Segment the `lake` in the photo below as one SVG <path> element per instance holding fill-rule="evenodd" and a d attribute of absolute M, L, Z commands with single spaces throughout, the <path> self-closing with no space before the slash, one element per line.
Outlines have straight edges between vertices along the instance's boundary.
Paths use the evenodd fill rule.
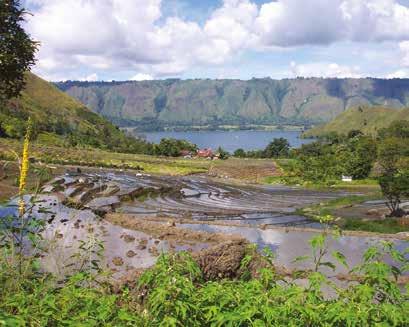
<path fill-rule="evenodd" d="M 209 148 L 216 149 L 220 146 L 224 149 L 230 152 L 234 152 L 236 149 L 241 148 L 247 151 L 263 149 L 275 138 L 286 138 L 292 147 L 298 148 L 303 144 L 312 142 L 312 139 L 300 139 L 301 132 L 297 131 L 266 131 L 245 130 L 241 131 L 192 131 L 178 132 L 174 131 L 158 132 L 144 132 L 139 135 L 145 136 L 148 142 L 159 143 L 162 138 L 168 138 L 183 139 L 198 145 L 199 148 Z"/>

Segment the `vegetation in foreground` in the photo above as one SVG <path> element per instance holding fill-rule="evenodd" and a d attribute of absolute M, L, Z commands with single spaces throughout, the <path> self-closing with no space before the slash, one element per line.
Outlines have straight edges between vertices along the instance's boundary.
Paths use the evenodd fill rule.
<path fill-rule="evenodd" d="M 384 326 L 406 326 L 409 322 L 409 307 L 408 288 L 401 290 L 395 279 L 408 268 L 408 263 L 403 254 L 393 249 L 392 243 L 384 243 L 380 248 L 372 247 L 365 253 L 362 264 L 351 269 L 357 281 L 341 288 L 319 271 L 323 268 L 334 268 L 337 264 L 346 265 L 346 259 L 341 253 L 333 252 L 334 262 L 324 261 L 322 256 L 327 252 L 325 235 L 319 235 L 311 240 L 312 254 L 308 259 L 313 261 L 315 269 L 308 271 L 299 271 L 290 277 L 282 275 L 275 269 L 272 254 L 267 250 L 263 257 L 256 253 L 253 247 L 248 247 L 235 276 L 231 278 L 208 278 L 189 253 L 162 254 L 154 267 L 146 271 L 138 278 L 114 290 L 102 273 L 97 273 L 98 266 L 90 264 L 83 269 L 63 278 L 42 273 L 38 269 L 37 259 L 25 257 L 21 260 L 10 252 L 10 248 L 2 246 L 3 254 L 0 258 L 0 282 L 2 289 L 0 296 L 0 325 L 9 326 L 176 326 Z M 384 263 L 386 254 L 394 258 L 394 267 Z M 19 264 L 25 268 L 19 273 Z M 304 287 L 298 284 L 304 280 Z M 297 258 L 304 261 L 308 258 Z"/>

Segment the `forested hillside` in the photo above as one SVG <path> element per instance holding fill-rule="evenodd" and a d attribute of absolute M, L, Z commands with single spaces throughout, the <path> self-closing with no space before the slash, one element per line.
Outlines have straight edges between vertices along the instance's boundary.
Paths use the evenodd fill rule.
<path fill-rule="evenodd" d="M 146 152 L 147 143 L 127 136 L 111 123 L 94 113 L 81 103 L 58 89 L 54 86 L 31 73 L 26 73 L 26 85 L 20 97 L 9 101 L 4 105 L 0 107 L 0 137 L 15 138 L 20 138 L 24 135 L 28 118 L 33 120 L 34 136 L 43 143 L 64 146 L 88 146 L 106 149 L 113 149 L 120 152 Z"/>
<path fill-rule="evenodd" d="M 94 111 L 122 125 L 139 125 L 150 129 L 166 126 L 188 126 L 205 125 L 216 126 L 226 124 L 242 125 L 251 124 L 278 124 L 307 125 L 328 122 L 347 109 L 360 105 L 379 105 L 395 108 L 401 108 L 409 105 L 409 79 L 394 79 L 388 80 L 367 78 L 363 79 L 338 79 L 304 78 L 276 80 L 265 78 L 246 81 L 238 80 L 183 80 L 173 79 L 156 81 L 100 82 L 83 82 L 69 81 L 56 84 L 59 88 L 82 102 Z"/>

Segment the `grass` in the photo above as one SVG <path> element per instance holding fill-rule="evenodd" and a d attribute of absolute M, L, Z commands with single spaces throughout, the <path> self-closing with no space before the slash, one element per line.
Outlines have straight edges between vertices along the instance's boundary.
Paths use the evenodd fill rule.
<path fill-rule="evenodd" d="M 31 143 L 30 158 L 37 162 L 41 162 L 49 164 L 60 165 L 86 166 L 107 168 L 140 170 L 146 173 L 175 176 L 212 172 L 215 177 L 226 176 L 232 178 L 255 182 L 261 182 L 265 176 L 277 173 L 275 164 L 272 160 L 256 159 L 243 159 L 231 158 L 227 160 L 222 160 L 214 161 L 194 158 L 190 159 L 154 156 L 138 154 L 133 154 L 119 153 L 93 148 L 87 148 L 65 147 L 37 142 Z M 0 138 L 0 160 L 15 161 L 15 157 L 12 151 L 21 153 L 21 142 L 16 140 Z"/>
<path fill-rule="evenodd" d="M 409 231 L 409 226 L 400 225 L 397 220 L 392 218 L 388 218 L 383 220 L 365 220 L 361 219 L 347 218 L 342 221 L 341 225 L 344 230 L 359 231 L 364 231 L 380 233 L 394 233 L 405 232 Z"/>
<path fill-rule="evenodd" d="M 364 195 L 354 195 L 342 197 L 318 204 L 317 204 L 297 210 L 297 214 L 305 216 L 312 219 L 316 219 L 316 217 L 329 215 L 338 217 L 337 221 L 334 223 L 346 231 L 363 231 L 381 233 L 390 234 L 409 231 L 409 226 L 399 224 L 398 220 L 393 218 L 383 219 L 370 219 L 359 217 L 342 217 L 342 209 L 351 207 L 366 201 L 377 199 L 379 199 L 380 195 L 381 194 L 375 193 Z"/>
<path fill-rule="evenodd" d="M 409 109 L 394 109 L 383 107 L 367 107 L 361 106 L 358 108 L 351 108 L 342 113 L 329 123 L 319 126 L 307 131 L 302 135 L 305 137 L 320 137 L 332 132 L 336 132 L 341 135 L 345 135 L 352 130 L 360 130 L 367 134 L 376 134 L 376 132 L 382 128 L 388 127 L 393 121 L 408 120 Z"/>
<path fill-rule="evenodd" d="M 346 196 L 334 199 L 307 207 L 297 210 L 297 213 L 305 216 L 311 218 L 318 216 L 333 215 L 334 211 L 338 209 L 342 209 L 343 208 L 352 206 L 363 202 L 377 198 L 375 195 L 349 195 L 351 196 Z"/>
<path fill-rule="evenodd" d="M 41 144 L 35 141 L 31 146 L 31 158 L 35 160 L 50 164 L 88 166 L 96 167 L 129 169 L 142 170 L 147 173 L 174 175 L 183 175 L 207 172 L 210 166 L 210 161 L 198 159 L 186 159 L 159 157 L 144 155 L 128 154 L 118 153 L 92 148 L 66 148 Z M 8 139 L 0 139 L 0 158 L 4 160 L 15 160 L 10 150 L 20 152 L 21 145 L 19 141 Z"/>

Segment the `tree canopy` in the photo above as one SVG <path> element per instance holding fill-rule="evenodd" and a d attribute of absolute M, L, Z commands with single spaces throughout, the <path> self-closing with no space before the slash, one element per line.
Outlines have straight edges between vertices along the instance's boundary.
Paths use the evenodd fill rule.
<path fill-rule="evenodd" d="M 35 55 L 38 45 L 23 29 L 22 24 L 25 20 L 26 11 L 21 6 L 19 0 L 2 0 L 0 3 L 0 101 L 4 101 L 19 95 L 24 85 L 24 74 L 35 62 Z"/>

